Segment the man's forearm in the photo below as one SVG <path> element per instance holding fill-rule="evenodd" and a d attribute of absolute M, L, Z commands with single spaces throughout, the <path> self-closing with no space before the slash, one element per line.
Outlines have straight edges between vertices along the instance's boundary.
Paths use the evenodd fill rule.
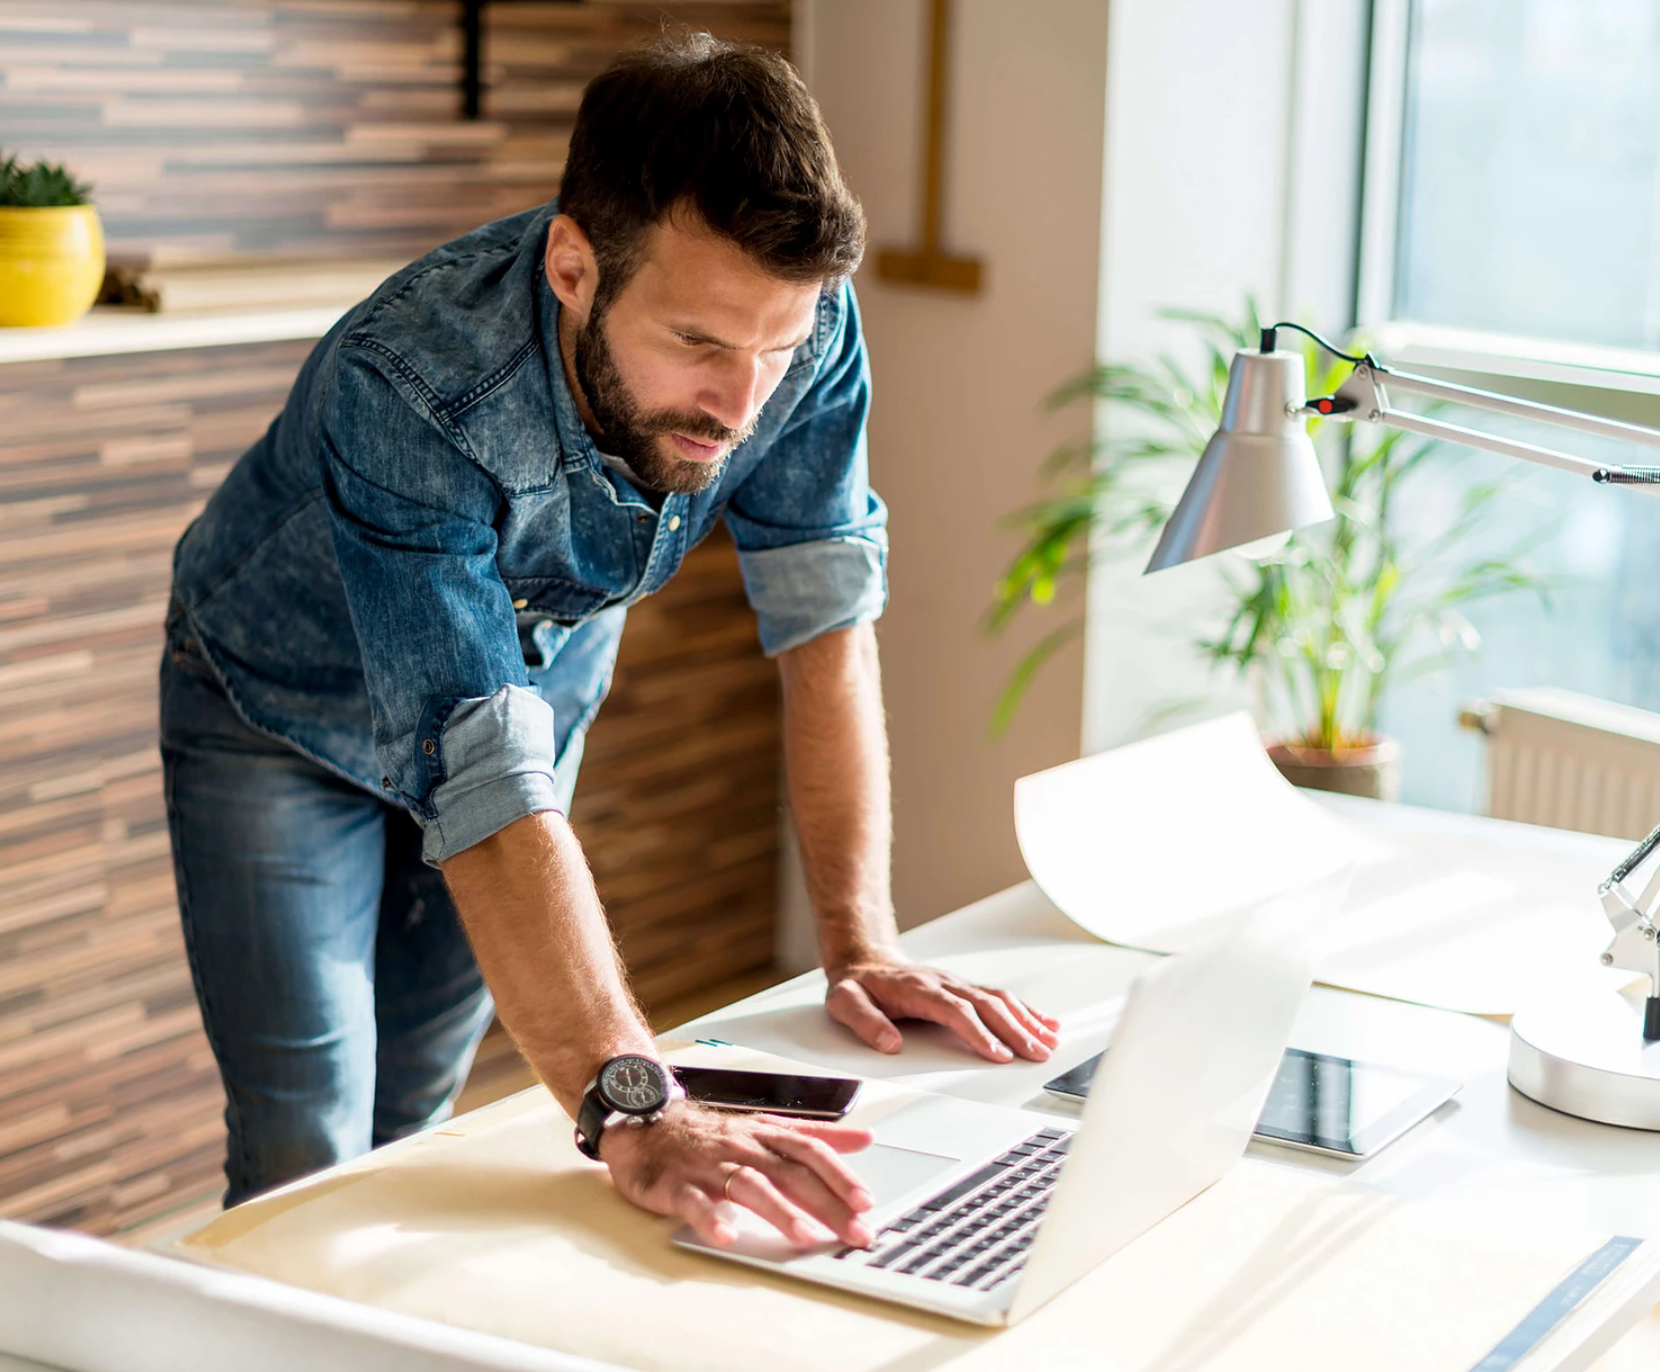
<path fill-rule="evenodd" d="M 891 823 L 887 740 L 875 632 L 869 624 L 829 633 L 785 653 L 779 658 L 784 695 L 784 735 L 789 794 L 812 902 L 818 918 L 821 960 L 827 968 L 898 954 L 890 885 Z"/>
<path fill-rule="evenodd" d="M 611 934 L 580 845 L 563 816 L 552 812 L 527 816 L 445 862 L 442 870 L 504 1024 L 537 1074 L 573 1117 L 588 1079 L 605 1059 L 624 1052 L 654 1053 L 653 1038 L 629 992 Z"/>

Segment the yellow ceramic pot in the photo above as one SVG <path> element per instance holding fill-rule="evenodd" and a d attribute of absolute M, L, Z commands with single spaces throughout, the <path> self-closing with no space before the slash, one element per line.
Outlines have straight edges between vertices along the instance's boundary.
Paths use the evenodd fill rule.
<path fill-rule="evenodd" d="M 0 326 L 62 326 L 73 322 L 88 310 L 98 294 L 104 275 L 105 258 L 102 225 L 93 205 L 38 208 L 0 206 Z"/>

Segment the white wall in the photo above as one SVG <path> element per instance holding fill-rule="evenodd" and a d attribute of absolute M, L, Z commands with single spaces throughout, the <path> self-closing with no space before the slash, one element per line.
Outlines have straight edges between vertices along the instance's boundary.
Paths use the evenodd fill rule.
<path fill-rule="evenodd" d="M 987 282 L 980 296 L 960 297 L 885 284 L 875 278 L 875 251 L 915 242 L 927 7 L 923 0 L 811 0 L 797 9 L 797 55 L 822 106 L 843 167 L 869 218 L 871 257 L 857 279 L 875 381 L 870 441 L 874 482 L 891 509 L 891 603 L 880 629 L 893 756 L 896 822 L 895 895 L 902 925 L 930 918 L 1024 878 L 1010 819 L 1014 778 L 1077 755 L 1081 733 L 1081 652 L 1054 661 L 1001 742 L 986 739 L 993 705 L 1009 668 L 1048 625 L 1034 620 L 1004 642 L 989 643 L 979 628 L 995 582 L 1017 543 L 996 524 L 1035 495 L 1034 476 L 1046 453 L 1087 428 L 1087 416 L 1047 417 L 1041 407 L 1046 393 L 1087 367 L 1095 353 L 1108 8 L 1104 0 L 960 0 L 954 8 L 945 225 L 950 249 L 982 258 Z M 798 889 L 796 916 L 784 933 L 784 957 L 801 950 Z"/>
<path fill-rule="evenodd" d="M 1102 355 L 1116 360 L 1145 359 L 1164 349 L 1192 357 L 1192 331 L 1157 317 L 1160 310 L 1178 307 L 1237 317 L 1249 292 L 1264 312 L 1337 332 L 1350 323 L 1364 74 L 1366 4 L 1356 0 L 1112 0 L 1100 326 Z M 1084 747 L 1092 752 L 1169 725 L 1160 715 L 1174 702 L 1194 701 L 1193 718 L 1248 703 L 1238 683 L 1206 671 L 1190 646 L 1197 626 L 1217 616 L 1218 559 L 1141 578 L 1149 547 L 1134 555 L 1097 566 L 1091 579 Z"/>
<path fill-rule="evenodd" d="M 1036 494 L 1035 474 L 1045 454 L 1086 428 L 1085 415 L 1044 416 L 1043 396 L 1098 355 L 1126 359 L 1187 342 L 1184 332 L 1156 316 L 1171 305 L 1235 314 L 1249 290 L 1269 309 L 1336 331 L 1350 322 L 1366 0 L 959 0 L 954 10 L 945 226 L 950 249 L 984 259 L 988 288 L 971 299 L 889 286 L 874 278 L 874 250 L 911 245 L 916 224 L 926 0 L 796 0 L 797 58 L 821 103 L 845 171 L 870 217 L 872 261 L 858 279 L 876 386 L 870 434 L 874 479 L 892 509 L 892 602 L 881 629 L 894 760 L 896 820 L 895 888 L 902 924 L 927 919 L 1023 877 L 1009 813 L 1014 778 L 1146 731 L 1171 700 L 1198 699 L 1205 714 L 1242 700 L 1240 690 L 1206 674 L 1190 647 L 1194 620 L 1218 608 L 1215 567 L 1182 568 L 1144 582 L 1138 559 L 1099 567 L 1091 579 L 1087 652 L 1061 656 L 1044 672 L 1009 736 L 988 744 L 985 724 L 1008 668 L 1059 616 L 1032 616 L 1008 642 L 988 644 L 977 626 L 1015 542 L 996 522 Z M 795 964 L 811 958 L 804 896 L 794 872 L 787 874 L 782 956 Z"/>

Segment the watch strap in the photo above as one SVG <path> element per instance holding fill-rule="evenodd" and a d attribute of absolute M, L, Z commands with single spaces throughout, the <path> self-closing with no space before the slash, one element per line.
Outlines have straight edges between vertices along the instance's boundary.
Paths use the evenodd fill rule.
<path fill-rule="evenodd" d="M 611 1112 L 601 1098 L 595 1087 L 590 1087 L 583 1097 L 577 1116 L 575 1131 L 575 1142 L 578 1149 L 584 1156 L 596 1161 L 600 1160 L 599 1145 L 601 1136 Z"/>

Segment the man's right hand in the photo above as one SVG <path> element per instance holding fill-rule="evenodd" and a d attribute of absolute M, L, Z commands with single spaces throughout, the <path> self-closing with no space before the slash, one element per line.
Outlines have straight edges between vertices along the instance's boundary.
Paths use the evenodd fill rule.
<path fill-rule="evenodd" d="M 744 1207 L 775 1227 L 788 1240 L 802 1247 L 825 1240 L 820 1224 L 847 1245 L 866 1246 L 874 1235 L 859 1215 L 874 1204 L 869 1192 L 838 1155 L 864 1149 L 873 1139 L 868 1131 L 837 1124 L 789 1120 L 774 1115 L 721 1113 L 685 1100 L 675 1100 L 650 1122 L 623 1121 L 605 1128 L 598 1148 L 620 1194 L 648 1211 L 681 1218 L 705 1241 L 724 1248 L 737 1238 L 736 1230 L 720 1209 L 723 1200 Z"/>
<path fill-rule="evenodd" d="M 499 1013 L 530 1063 L 573 1119 L 597 1065 L 620 1053 L 655 1054 L 654 1039 L 632 1004 L 606 919 L 578 840 L 562 815 L 549 811 L 524 817 L 445 861 L 443 871 Z M 649 1123 L 618 1122 L 602 1130 L 598 1148 L 622 1196 L 647 1210 L 684 1219 L 705 1241 L 725 1247 L 738 1236 L 722 1201 L 748 1208 L 798 1244 L 822 1240 L 816 1220 L 848 1244 L 867 1245 L 873 1236 L 857 1215 L 871 1207 L 872 1197 L 836 1155 L 867 1147 L 871 1134 L 841 1125 L 790 1121 L 776 1116 L 719 1114 L 679 1099 Z"/>

